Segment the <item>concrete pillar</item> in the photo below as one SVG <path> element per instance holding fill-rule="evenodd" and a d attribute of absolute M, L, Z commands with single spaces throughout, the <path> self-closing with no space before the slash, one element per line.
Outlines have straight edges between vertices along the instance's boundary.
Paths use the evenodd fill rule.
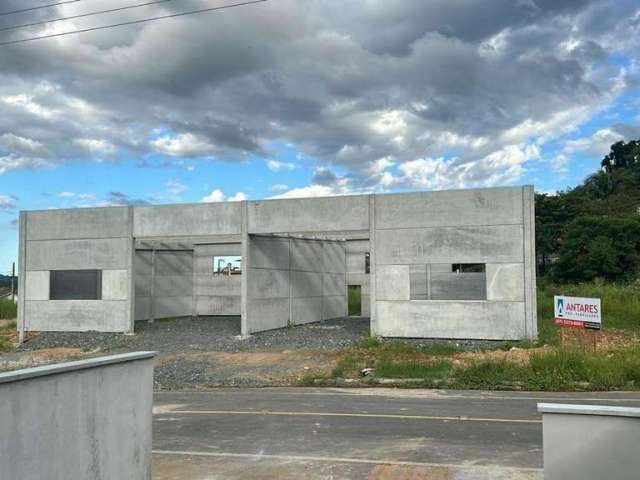
<path fill-rule="evenodd" d="M 247 319 L 248 285 L 248 266 L 250 265 L 249 258 L 248 216 L 248 201 L 242 201 L 241 212 L 241 259 L 242 263 L 241 282 L 241 335 L 245 336 L 249 335 Z"/>
<path fill-rule="evenodd" d="M 148 321 L 149 323 L 153 323 L 155 319 L 155 281 L 156 259 L 156 253 L 155 246 L 152 246 L 151 255 L 151 269 L 150 292 L 150 317 Z"/>
<path fill-rule="evenodd" d="M 127 264 L 128 276 L 128 291 L 130 319 L 129 328 L 125 333 L 134 333 L 135 325 L 135 245 L 135 241 L 133 229 L 134 210 L 134 206 L 128 206 L 128 222 L 129 244 L 129 248 Z"/>
<path fill-rule="evenodd" d="M 375 221 L 375 194 L 369 194 L 369 222 L 370 266 L 369 280 L 370 290 L 370 335 L 376 335 L 378 330 L 377 326 L 376 303 L 376 278 L 377 264 L 376 260 Z"/>
<path fill-rule="evenodd" d="M 17 318 L 18 340 L 20 344 L 24 341 L 27 329 L 26 325 L 25 309 L 26 297 L 26 248 L 27 212 L 21 211 L 19 214 L 19 236 L 18 277 L 18 297 Z"/>
<path fill-rule="evenodd" d="M 533 186 L 522 187 L 523 203 L 523 232 L 524 270 L 525 304 L 525 337 L 532 340 L 536 339 L 538 334 L 537 330 L 536 281 L 535 231 L 535 195 Z"/>
<path fill-rule="evenodd" d="M 197 304 L 197 290 L 196 285 L 197 281 L 196 260 L 196 250 L 194 245 L 192 256 L 192 319 L 198 319 Z"/>

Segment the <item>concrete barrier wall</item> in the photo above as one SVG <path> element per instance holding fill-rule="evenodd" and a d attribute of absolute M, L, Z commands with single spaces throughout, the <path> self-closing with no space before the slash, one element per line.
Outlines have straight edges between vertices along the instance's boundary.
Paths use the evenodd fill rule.
<path fill-rule="evenodd" d="M 241 255 L 241 243 L 226 243 L 224 244 L 195 245 L 194 250 L 195 255 L 197 315 L 241 315 L 241 275 L 220 275 L 213 272 L 213 256 Z"/>
<path fill-rule="evenodd" d="M 153 352 L 138 352 L 21 370 L 0 374 L 0 478 L 30 480 L 75 480 L 150 479 L 153 377 Z"/>
<path fill-rule="evenodd" d="M 129 207 L 79 209 L 23 212 L 21 216 L 20 274 L 24 279 L 24 295 L 19 304 L 18 331 L 54 331 L 128 331 L 132 330 L 130 292 L 131 288 L 129 275 L 132 243 L 130 218 L 131 212 Z M 50 270 L 70 270 L 74 269 L 94 269 L 102 271 L 102 291 L 100 300 L 50 300 Z"/>
<path fill-rule="evenodd" d="M 373 197 L 373 234 L 375 238 L 375 320 L 372 325 L 375 334 L 391 337 L 432 337 L 436 338 L 503 339 L 535 338 L 537 334 L 535 315 L 535 256 L 533 252 L 533 195 L 531 186 L 490 189 L 383 195 Z M 479 292 L 473 274 L 466 274 L 474 285 L 451 284 L 451 265 L 456 263 L 480 263 L 485 265 L 486 292 Z M 430 299 L 411 297 L 411 278 L 420 276 L 422 271 L 433 273 L 427 281 L 432 289 Z"/>
<path fill-rule="evenodd" d="M 640 458 L 638 454 L 640 442 L 640 408 L 617 407 L 586 405 L 541 404 L 537 406 L 543 417 L 543 436 L 544 476 L 545 480 L 626 480 L 638 477 L 640 470 Z"/>

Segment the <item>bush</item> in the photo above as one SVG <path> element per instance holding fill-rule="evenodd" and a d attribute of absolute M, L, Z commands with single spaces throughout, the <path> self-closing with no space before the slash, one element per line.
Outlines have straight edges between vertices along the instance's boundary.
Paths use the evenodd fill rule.
<path fill-rule="evenodd" d="M 0 299 L 0 319 L 12 319 L 17 317 L 17 304 L 9 299 Z"/>

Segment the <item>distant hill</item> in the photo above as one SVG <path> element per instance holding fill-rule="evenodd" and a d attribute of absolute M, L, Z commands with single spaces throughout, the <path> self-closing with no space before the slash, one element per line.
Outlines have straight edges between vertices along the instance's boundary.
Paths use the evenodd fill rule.
<path fill-rule="evenodd" d="M 0 274 L 0 287 L 10 287 L 11 285 L 11 276 Z M 17 275 L 16 277 L 16 285 L 17 283 Z"/>

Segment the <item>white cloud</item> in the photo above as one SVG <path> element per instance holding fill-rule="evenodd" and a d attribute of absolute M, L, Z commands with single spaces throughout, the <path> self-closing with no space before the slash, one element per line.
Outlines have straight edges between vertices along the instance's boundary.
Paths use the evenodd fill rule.
<path fill-rule="evenodd" d="M 278 160 L 271 159 L 266 161 L 266 164 L 269 169 L 274 172 L 287 171 L 291 171 L 296 168 L 295 164 L 287 162 L 278 161 Z"/>
<path fill-rule="evenodd" d="M 214 189 L 210 194 L 202 198 L 200 202 L 208 203 L 228 201 L 242 201 L 247 199 L 246 193 L 242 192 L 238 192 L 228 198 L 223 191 L 219 189 Z"/>
<path fill-rule="evenodd" d="M 270 189 L 271 191 L 276 192 L 281 192 L 285 191 L 289 189 L 289 186 L 285 184 L 275 184 L 270 187 Z"/>
<path fill-rule="evenodd" d="M 22 156 L 11 154 L 4 156 L 0 156 L 0 176 L 8 171 L 13 170 L 33 168 L 41 168 L 50 166 L 53 164 L 42 158 L 36 157 Z"/>
<path fill-rule="evenodd" d="M 76 193 L 72 192 L 65 191 L 57 193 L 57 196 L 63 198 L 68 198 L 75 197 L 76 195 Z"/>
<path fill-rule="evenodd" d="M 106 140 L 102 139 L 90 138 L 80 138 L 75 140 L 74 139 L 74 143 L 86 150 L 92 153 L 102 155 L 110 155 L 115 153 L 116 149 L 115 145 Z"/>
<path fill-rule="evenodd" d="M 171 179 L 165 183 L 167 190 L 170 194 L 174 196 L 178 196 L 187 191 L 188 187 L 180 182 L 180 181 L 175 179 Z"/>
<path fill-rule="evenodd" d="M 611 144 L 624 139 L 624 135 L 609 128 L 605 128 L 597 131 L 592 135 L 588 137 L 583 137 L 565 142 L 563 150 L 566 154 L 583 153 L 601 157 L 607 154 L 609 151 Z"/>
<path fill-rule="evenodd" d="M 15 95 L 11 95 L 0 97 L 0 101 L 4 102 L 8 106 L 21 109 L 37 117 L 48 119 L 54 116 L 56 112 L 53 110 L 45 107 L 33 100 L 35 96 L 23 94 L 19 94 Z"/>
<path fill-rule="evenodd" d="M 27 154 L 41 154 L 45 150 L 42 143 L 35 140 L 10 133 L 7 133 L 0 136 L 0 145 L 14 152 L 19 152 Z"/>
<path fill-rule="evenodd" d="M 562 154 L 557 154 L 551 161 L 551 167 L 554 172 L 558 173 L 563 174 L 568 172 L 569 159 L 566 155 Z"/>
<path fill-rule="evenodd" d="M 247 199 L 247 197 L 245 193 L 243 192 L 237 192 L 236 194 L 228 198 L 228 201 L 243 201 Z"/>
<path fill-rule="evenodd" d="M 206 139 L 195 135 L 191 133 L 183 133 L 173 136 L 165 135 L 151 141 L 150 144 L 157 152 L 176 157 L 194 157 L 211 156 L 214 151 L 214 146 Z"/>
<path fill-rule="evenodd" d="M 4 195 L 0 195 L 0 211 L 7 211 L 12 210 L 16 208 L 15 202 L 15 198 L 11 196 Z"/>

